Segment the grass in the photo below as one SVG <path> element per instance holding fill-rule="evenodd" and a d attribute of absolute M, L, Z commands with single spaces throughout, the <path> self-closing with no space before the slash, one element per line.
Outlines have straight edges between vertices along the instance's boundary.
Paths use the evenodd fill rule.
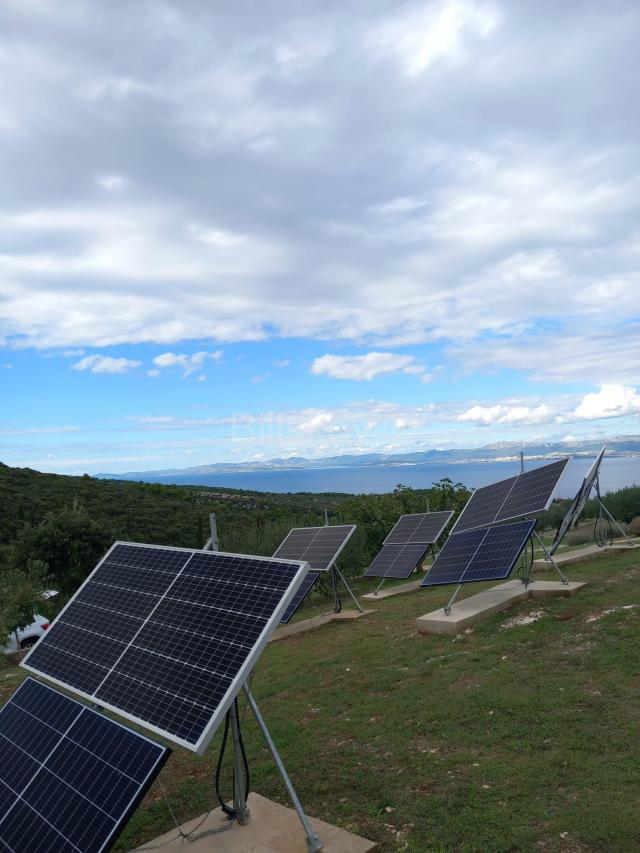
<path fill-rule="evenodd" d="M 587 579 L 589 586 L 574 598 L 530 602 L 493 617 L 459 637 L 420 637 L 414 629 L 414 618 L 445 603 L 451 589 L 422 591 L 379 601 L 378 612 L 352 624 L 333 624 L 268 646 L 257 667 L 252 689 L 308 813 L 378 841 L 380 853 L 443 851 L 640 851 L 640 661 L 640 607 L 623 610 L 624 605 L 640 605 L 640 556 L 624 552 L 570 567 L 571 580 Z M 164 792 L 179 820 L 195 817 L 212 806 L 211 782 L 219 738 L 202 759 L 176 747 L 165 769 L 118 842 L 121 851 L 150 840 L 173 827 Z M 284 789 L 253 721 L 247 713 L 243 733 L 251 767 L 253 790 L 286 804 Z M 23 677 L 19 669 L 0 670 L 0 700 L 5 700 Z M 543 610 L 539 621 L 508 629 L 501 627 L 508 616 Z"/>

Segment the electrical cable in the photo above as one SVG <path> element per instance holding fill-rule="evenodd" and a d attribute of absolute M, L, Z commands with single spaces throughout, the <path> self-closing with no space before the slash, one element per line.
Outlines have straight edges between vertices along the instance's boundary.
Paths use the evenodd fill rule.
<path fill-rule="evenodd" d="M 333 567 L 331 573 L 331 580 L 332 588 L 334 596 L 334 613 L 340 613 L 342 609 L 342 605 L 341 598 L 339 593 L 338 584 L 337 573 Z"/>
<path fill-rule="evenodd" d="M 600 494 L 599 483 L 596 482 L 596 492 L 598 505 L 598 509 L 595 520 L 593 532 L 593 537 L 595 542 L 598 547 L 605 547 L 613 543 L 613 527 L 610 519 L 603 511 Z"/>
<path fill-rule="evenodd" d="M 228 805 L 221 794 L 220 787 L 220 781 L 222 766 L 227 744 L 231 715 L 229 710 L 225 717 L 225 724 L 215 774 L 215 790 L 217 798 L 221 808 L 231 821 L 237 819 L 237 811 Z M 238 741 L 240 748 L 244 769 L 245 783 L 245 803 L 249 795 L 250 789 L 250 780 L 249 767 L 245 749 L 242 737 L 237 697 L 234 701 L 234 706 L 238 728 Z M 233 776 L 234 790 L 235 788 L 235 770 Z"/>

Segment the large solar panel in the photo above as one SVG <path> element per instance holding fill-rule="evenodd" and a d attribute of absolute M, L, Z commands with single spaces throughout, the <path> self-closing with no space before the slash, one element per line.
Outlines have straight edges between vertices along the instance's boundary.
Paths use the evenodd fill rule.
<path fill-rule="evenodd" d="M 355 525 L 336 525 L 332 526 L 297 528 L 292 529 L 275 552 L 274 557 L 285 559 L 303 560 L 308 562 L 312 571 L 329 571 L 356 528 Z"/>
<path fill-rule="evenodd" d="M 536 524 L 535 520 L 531 520 L 462 532 L 450 536 L 420 585 L 425 586 L 503 579 L 509 576 Z"/>
<path fill-rule="evenodd" d="M 396 544 L 384 545 L 365 572 L 364 577 L 395 578 L 400 579 L 409 577 L 424 556 L 428 546 L 424 543 L 414 543 L 412 544 Z"/>
<path fill-rule="evenodd" d="M 415 543 L 434 544 L 440 536 L 453 515 L 453 511 L 441 511 L 437 512 L 409 514 L 402 515 L 384 541 L 384 545 L 391 545 Z"/>
<path fill-rule="evenodd" d="M 297 610 L 311 590 L 320 576 L 320 573 L 311 571 L 306 575 L 282 617 L 281 622 L 285 624 L 289 622 Z"/>
<path fill-rule="evenodd" d="M 588 500 L 595 481 L 598 475 L 600 466 L 606 450 L 606 446 L 604 446 L 599 453 L 585 477 L 577 494 L 564 517 L 554 539 L 553 543 L 548 552 L 552 555 L 554 554 L 569 529 L 575 524 L 582 513 Z"/>
<path fill-rule="evenodd" d="M 47 850 L 51 853 L 96 853 L 109 849 L 166 760 L 170 750 L 129 729 L 49 687 L 28 677 L 0 711 L 0 850 L 10 853 L 28 853 Z"/>
<path fill-rule="evenodd" d="M 455 524 L 452 533 L 458 533 L 533 514 L 547 509 L 558 482 L 569 460 L 565 459 L 537 468 L 475 490 Z"/>
<path fill-rule="evenodd" d="M 307 564 L 297 561 L 116 542 L 25 659 L 21 665 L 188 748 L 202 753 L 231 703 L 251 671 L 273 628 L 277 625 L 307 572 Z"/>

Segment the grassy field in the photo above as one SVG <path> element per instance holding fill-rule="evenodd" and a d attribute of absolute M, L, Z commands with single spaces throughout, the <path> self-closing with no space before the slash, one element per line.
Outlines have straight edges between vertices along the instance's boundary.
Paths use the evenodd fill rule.
<path fill-rule="evenodd" d="M 451 590 L 422 591 L 379 602 L 377 612 L 354 624 L 336 624 L 268 646 L 256 671 L 252 688 L 308 813 L 378 841 L 380 851 L 640 851 L 640 555 L 628 552 L 569 567 L 570 579 L 586 579 L 590 586 L 573 599 L 532 602 L 495 616 L 457 638 L 419 637 L 413 618 L 443 604 Z M 212 776 L 219 738 L 203 759 L 178 748 L 121 838 L 118 849 L 128 849 L 172 828 L 164 791 L 181 821 L 207 811 L 212 805 Z M 286 803 L 283 787 L 253 721 L 247 714 L 243 731 L 252 771 L 252 788 L 267 797 Z M 0 670 L 0 698 L 5 701 L 24 675 L 15 667 Z M 529 624 L 505 627 L 508 618 L 532 614 L 538 617 Z"/>

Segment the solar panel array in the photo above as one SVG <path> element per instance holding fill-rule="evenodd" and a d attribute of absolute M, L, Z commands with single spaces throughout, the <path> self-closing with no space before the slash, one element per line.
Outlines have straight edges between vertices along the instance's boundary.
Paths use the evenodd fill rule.
<path fill-rule="evenodd" d="M 491 527 L 470 530 L 450 536 L 421 583 L 424 587 L 437 585 L 503 579 L 510 574 L 525 546 L 536 524 L 535 520 L 531 520 Z"/>
<path fill-rule="evenodd" d="M 453 510 L 434 512 L 402 515 L 384 541 L 384 545 L 398 544 L 423 543 L 427 545 L 434 544 L 440 536 L 453 515 Z"/>
<path fill-rule="evenodd" d="M 285 559 L 303 560 L 308 562 L 312 571 L 328 571 L 333 565 L 342 550 L 355 530 L 355 525 L 338 525 L 332 526 L 297 528 L 292 529 L 275 552 L 274 557 Z"/>
<path fill-rule="evenodd" d="M 40 850 L 55 853 L 97 853 L 109 848 L 163 765 L 170 751 L 72 699 L 28 677 L 0 711 L 0 850 L 15 853 Z"/>
<path fill-rule="evenodd" d="M 302 562 L 116 542 L 21 665 L 193 750 L 202 752 L 256 661 L 272 628 L 276 626 L 307 572 L 307 566 Z"/>
<path fill-rule="evenodd" d="M 566 458 L 475 490 L 455 524 L 452 533 L 458 534 L 464 531 L 479 528 L 533 514 L 547 509 L 556 486 L 570 459 Z"/>
<path fill-rule="evenodd" d="M 569 529 L 575 524 L 582 513 L 588 500 L 595 481 L 598 475 L 600 466 L 606 450 L 606 446 L 602 448 L 591 467 L 586 475 L 580 488 L 563 519 L 548 553 L 553 555 L 557 549 Z"/>
<path fill-rule="evenodd" d="M 288 623 L 311 590 L 320 576 L 320 572 L 330 570 L 337 558 L 356 528 L 355 524 L 330 526 L 299 528 L 292 529 L 275 552 L 274 557 L 304 560 L 310 563 L 311 570 L 305 578 L 283 616 L 281 622 Z"/>
<path fill-rule="evenodd" d="M 364 577 L 394 578 L 401 579 L 409 577 L 424 556 L 428 546 L 436 542 L 453 515 L 453 510 L 428 513 L 405 514 L 401 517 L 386 538 L 381 549 L 364 573 Z"/>

